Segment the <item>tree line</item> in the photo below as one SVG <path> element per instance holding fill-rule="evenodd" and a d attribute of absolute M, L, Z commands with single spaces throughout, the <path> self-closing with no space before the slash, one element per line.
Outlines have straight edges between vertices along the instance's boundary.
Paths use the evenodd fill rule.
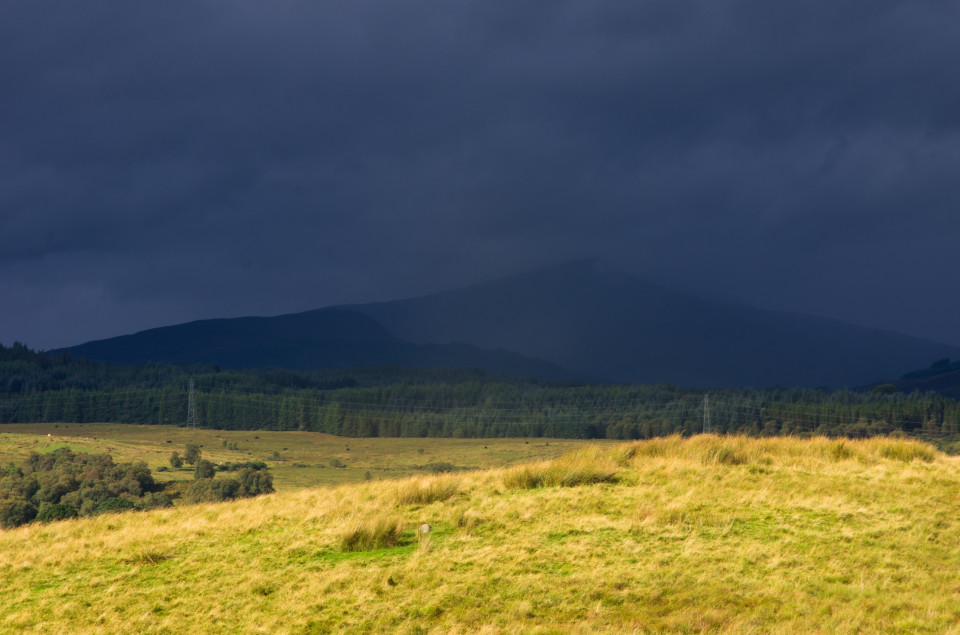
<path fill-rule="evenodd" d="M 960 432 L 960 402 L 932 393 L 901 394 L 884 386 L 868 391 L 792 388 L 698 391 L 681 389 L 668 384 L 654 386 L 548 382 L 492 376 L 470 370 L 424 370 L 387 367 L 324 371 L 254 370 L 222 370 L 214 366 L 130 365 L 109 364 L 0 346 L 0 422 L 109 422 L 183 426 L 187 419 L 187 383 L 193 377 L 198 426 L 217 429 L 307 430 L 353 437 L 510 437 L 525 436 L 632 439 L 706 431 L 760 435 L 811 434 L 858 436 L 901 433 L 937 440 L 955 440 Z"/>

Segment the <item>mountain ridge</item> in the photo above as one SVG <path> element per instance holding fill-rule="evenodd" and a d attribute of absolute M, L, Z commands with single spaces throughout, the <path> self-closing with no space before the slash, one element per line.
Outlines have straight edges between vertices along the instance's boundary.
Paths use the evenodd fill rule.
<path fill-rule="evenodd" d="M 358 312 L 331 307 L 315 310 L 269 317 L 218 318 L 150 329 L 132 334 L 90 342 L 67 348 L 73 356 L 124 363 L 162 362 L 167 363 L 211 363 L 237 368 L 279 367 L 296 369 L 319 368 L 342 368 L 379 365 L 401 365 L 426 368 L 459 367 L 477 368 L 490 373 L 541 377 L 547 379 L 572 379 L 571 373 L 553 364 L 504 350 L 489 350 L 463 344 L 414 344 L 395 337 L 374 319 Z"/>
<path fill-rule="evenodd" d="M 392 332 L 409 341 L 459 341 L 480 346 L 495 345 L 546 360 L 603 381 L 651 383 L 669 382 L 690 387 L 798 385 L 854 386 L 901 373 L 903 368 L 919 367 L 938 357 L 955 356 L 958 348 L 884 330 L 848 324 L 829 318 L 755 308 L 748 305 L 707 300 L 607 268 L 593 259 L 581 260 L 448 291 L 403 300 L 346 307 L 374 317 Z"/>
<path fill-rule="evenodd" d="M 687 387 L 862 386 L 929 364 L 932 359 L 960 357 L 960 348 L 883 330 L 849 324 L 833 319 L 708 300 L 637 278 L 588 258 L 437 293 L 386 302 L 338 306 L 266 318 L 237 318 L 192 322 L 69 347 L 74 355 L 117 361 L 200 361 L 238 367 L 285 366 L 293 368 L 342 367 L 383 363 L 421 367 L 472 366 L 487 371 L 552 379 L 585 378 L 612 383 L 671 383 Z"/>

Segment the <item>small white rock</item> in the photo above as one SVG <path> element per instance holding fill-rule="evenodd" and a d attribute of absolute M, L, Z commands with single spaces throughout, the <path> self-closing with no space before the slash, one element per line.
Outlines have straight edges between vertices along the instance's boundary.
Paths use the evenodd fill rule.
<path fill-rule="evenodd" d="M 431 525 L 425 523 L 420 526 L 419 531 L 420 534 L 426 534 L 430 532 L 431 530 Z"/>

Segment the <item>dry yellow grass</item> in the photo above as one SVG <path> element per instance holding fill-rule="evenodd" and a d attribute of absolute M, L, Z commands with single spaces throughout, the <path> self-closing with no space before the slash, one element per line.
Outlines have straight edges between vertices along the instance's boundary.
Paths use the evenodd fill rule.
<path fill-rule="evenodd" d="M 514 468 L 287 492 L 251 500 L 35 525 L 0 533 L 0 629 L 9 632 L 399 632 L 403 633 L 530 632 L 960 632 L 960 462 L 912 441 L 878 439 L 856 441 L 702 437 L 671 438 L 584 451 L 530 468 L 531 474 L 609 475 L 603 478 L 544 480 L 531 488 Z M 345 551 L 342 540 L 354 529 L 389 532 L 391 521 L 401 530 L 392 547 Z M 427 541 L 415 534 L 420 523 L 433 525 Z"/>

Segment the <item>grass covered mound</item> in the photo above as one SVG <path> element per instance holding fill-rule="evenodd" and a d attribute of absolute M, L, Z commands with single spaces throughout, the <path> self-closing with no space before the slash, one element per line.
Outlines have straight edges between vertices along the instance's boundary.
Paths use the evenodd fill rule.
<path fill-rule="evenodd" d="M 457 473 L 284 493 L 250 500 L 54 522 L 0 532 L 0 630 L 87 631 L 397 632 L 708 631 L 735 632 L 957 631 L 960 619 L 960 462 L 918 442 L 895 439 L 845 440 L 698 436 L 686 439 L 676 437 L 580 451 L 557 460 L 497 470 Z"/>

